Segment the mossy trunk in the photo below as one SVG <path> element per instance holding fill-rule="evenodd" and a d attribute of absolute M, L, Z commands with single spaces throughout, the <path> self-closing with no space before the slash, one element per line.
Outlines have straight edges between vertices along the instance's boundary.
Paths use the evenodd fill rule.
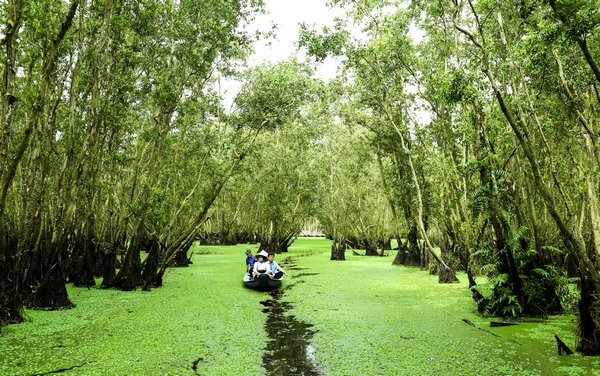
<path fill-rule="evenodd" d="M 331 256 L 330 260 L 334 260 L 343 261 L 345 260 L 346 242 L 344 241 L 339 241 L 335 240 L 332 242 L 331 251 Z"/>
<path fill-rule="evenodd" d="M 379 256 L 380 254 L 378 253 L 376 244 L 373 243 L 367 240 L 366 240 L 362 242 L 362 246 L 364 247 L 366 256 Z"/>
<path fill-rule="evenodd" d="M 25 302 L 27 307 L 34 308 L 52 309 L 71 308 L 75 306 L 69 299 L 65 284 L 66 280 L 65 274 L 61 265 L 58 263 L 49 269 L 43 278 L 36 287 L 32 294 L 27 297 Z"/>
<path fill-rule="evenodd" d="M 441 283 L 452 283 L 459 282 L 459 281 L 453 269 L 448 267 L 444 267 L 440 265 L 438 267 L 438 282 Z"/>
<path fill-rule="evenodd" d="M 576 350 L 584 355 L 592 356 L 593 355 L 600 355 L 600 299 L 596 290 L 593 285 L 588 276 L 581 277 L 581 295 L 579 303 L 579 316 L 577 328 L 577 340 Z"/>
<path fill-rule="evenodd" d="M 15 282 L 17 280 L 16 263 L 16 253 L 17 239 L 11 235 L 8 224 L 4 224 L 0 223 L 0 326 L 10 323 L 15 323 L 20 322 L 24 319 L 22 310 L 23 306 L 22 298 L 18 286 Z"/>
<path fill-rule="evenodd" d="M 122 262 L 121 268 L 117 275 L 109 285 L 109 287 L 120 289 L 124 291 L 129 291 L 133 290 L 139 286 L 143 285 L 143 280 L 141 276 L 141 268 L 140 247 L 142 240 L 139 236 L 134 236 L 129 245 L 126 255 Z"/>

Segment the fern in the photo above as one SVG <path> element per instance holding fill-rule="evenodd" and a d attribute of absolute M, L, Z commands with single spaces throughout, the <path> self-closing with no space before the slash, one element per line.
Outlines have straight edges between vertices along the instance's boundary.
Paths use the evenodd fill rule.
<path fill-rule="evenodd" d="M 540 277 L 547 278 L 550 276 L 550 273 L 544 269 L 540 268 L 535 268 L 531 270 L 532 272 L 540 276 Z"/>
<path fill-rule="evenodd" d="M 496 270 L 496 264 L 494 263 L 490 263 L 492 264 L 487 264 L 482 266 L 480 270 L 481 270 L 481 273 L 486 274 L 493 272 Z"/>
<path fill-rule="evenodd" d="M 493 171 L 495 174 L 497 179 L 503 179 L 507 181 L 511 181 L 512 179 L 512 174 L 509 172 L 505 170 L 499 169 L 497 169 Z"/>
<path fill-rule="evenodd" d="M 509 276 L 507 273 L 501 273 L 503 274 L 499 274 L 496 278 L 496 282 L 499 284 L 504 284 L 508 282 Z"/>
<path fill-rule="evenodd" d="M 521 240 L 523 240 L 529 229 L 525 226 L 521 226 L 511 231 L 511 236 L 509 240 L 508 239 L 508 244 L 510 248 L 513 252 L 521 251 L 522 249 L 521 244 Z"/>
<path fill-rule="evenodd" d="M 557 254 L 562 254 L 565 252 L 560 249 L 553 246 L 547 245 L 541 247 L 542 249 L 543 250 L 551 252 Z"/>
<path fill-rule="evenodd" d="M 485 247 L 484 247 L 472 253 L 471 255 L 473 258 L 480 257 L 480 256 L 486 259 L 492 258 L 491 257 L 491 253 L 489 248 Z"/>
<path fill-rule="evenodd" d="M 487 214 L 487 208 L 489 200 L 489 189 L 483 186 L 479 186 L 474 190 L 472 194 L 473 202 L 473 217 L 477 218 L 482 214 Z"/>

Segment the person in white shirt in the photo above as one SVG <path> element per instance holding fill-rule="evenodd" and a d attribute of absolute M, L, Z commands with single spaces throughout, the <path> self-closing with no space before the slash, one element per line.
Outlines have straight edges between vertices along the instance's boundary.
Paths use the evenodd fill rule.
<path fill-rule="evenodd" d="M 268 259 L 268 254 L 264 250 L 259 252 L 256 256 L 257 261 L 254 263 L 253 270 L 253 277 L 257 279 L 260 274 L 266 274 L 270 277 L 273 277 L 270 275 L 270 271 Z"/>

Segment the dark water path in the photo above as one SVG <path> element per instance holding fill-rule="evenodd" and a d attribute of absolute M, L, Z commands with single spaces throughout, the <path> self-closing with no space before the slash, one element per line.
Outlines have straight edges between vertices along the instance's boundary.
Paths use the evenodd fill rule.
<path fill-rule="evenodd" d="M 266 329 L 269 340 L 263 358 L 263 366 L 269 374 L 276 375 L 321 375 L 316 365 L 313 348 L 310 342 L 315 330 L 311 329 L 312 325 L 297 319 L 296 316 L 286 314 L 293 307 L 292 303 L 280 301 L 281 299 L 294 284 L 287 284 L 281 289 L 270 292 L 271 299 L 260 302 L 264 307 L 263 312 L 267 314 Z M 290 258 L 283 261 L 288 265 L 287 270 L 301 270 L 296 268 Z M 297 279 L 314 273 L 300 273 L 291 277 Z M 303 283 L 301 279 L 294 283 Z"/>

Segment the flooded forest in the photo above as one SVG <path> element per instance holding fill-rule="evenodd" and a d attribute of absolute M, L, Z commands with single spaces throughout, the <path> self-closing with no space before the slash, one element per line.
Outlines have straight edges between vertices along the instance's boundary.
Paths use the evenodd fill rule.
<path fill-rule="evenodd" d="M 256 47 L 278 38 L 274 25 L 255 26 L 272 5 L 269 0 L 124 1 L 120 0 L 6 0 L 0 8 L 0 375 L 82 374 L 255 375 L 596 374 L 600 368 L 600 67 L 600 6 L 596 0 L 442 0 L 436 1 L 332 0 L 322 4 L 338 14 L 329 25 L 301 22 L 292 42 L 299 53 L 282 60 L 255 62 Z M 256 291 L 243 285 L 245 251 L 274 258 L 287 273 L 271 291 Z M 337 63 L 334 77 L 322 77 L 321 66 Z"/>

